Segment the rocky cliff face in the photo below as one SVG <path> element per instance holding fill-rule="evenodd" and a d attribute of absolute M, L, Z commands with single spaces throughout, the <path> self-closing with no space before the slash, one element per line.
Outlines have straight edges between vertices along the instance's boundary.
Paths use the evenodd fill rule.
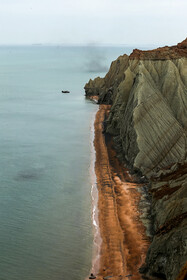
<path fill-rule="evenodd" d="M 130 56 L 125 55 L 121 56 L 111 64 L 110 70 L 103 79 L 98 77 L 94 81 L 90 80 L 85 86 L 86 96 L 97 95 L 99 99 L 98 103 L 110 104 L 112 105 L 110 113 L 106 123 L 106 131 L 113 135 L 115 144 L 120 158 L 133 170 L 146 177 L 151 183 L 150 191 L 152 194 L 152 216 L 154 224 L 154 233 L 153 240 L 147 255 L 146 265 L 141 269 L 148 275 L 157 276 L 164 279 L 176 279 L 183 268 L 186 265 L 187 257 L 187 140 L 187 39 L 180 43 L 176 46 L 160 48 L 150 51 L 146 51 L 134 50 Z"/>

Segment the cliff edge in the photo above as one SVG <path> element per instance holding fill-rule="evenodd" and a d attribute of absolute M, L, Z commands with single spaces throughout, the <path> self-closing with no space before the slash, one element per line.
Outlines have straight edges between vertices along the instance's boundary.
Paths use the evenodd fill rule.
<path fill-rule="evenodd" d="M 119 158 L 134 172 L 149 182 L 149 191 L 151 196 L 153 231 L 152 241 L 147 254 L 146 263 L 139 269 L 144 275 L 157 277 L 161 279 L 173 280 L 177 278 L 183 280 L 187 272 L 187 157 L 187 38 L 176 46 L 159 48 L 151 51 L 143 51 L 135 49 L 130 56 L 123 55 L 111 64 L 109 71 L 104 78 L 97 77 L 95 80 L 91 80 L 85 85 L 86 97 L 97 96 L 99 104 L 111 104 L 111 110 L 105 124 L 105 131 L 112 135 Z"/>

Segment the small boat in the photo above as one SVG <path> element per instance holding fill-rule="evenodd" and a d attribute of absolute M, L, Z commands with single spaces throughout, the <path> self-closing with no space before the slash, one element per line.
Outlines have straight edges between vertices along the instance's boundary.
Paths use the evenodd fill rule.
<path fill-rule="evenodd" d="M 70 93 L 70 91 L 66 91 L 68 90 L 64 91 L 62 89 L 62 93 Z"/>

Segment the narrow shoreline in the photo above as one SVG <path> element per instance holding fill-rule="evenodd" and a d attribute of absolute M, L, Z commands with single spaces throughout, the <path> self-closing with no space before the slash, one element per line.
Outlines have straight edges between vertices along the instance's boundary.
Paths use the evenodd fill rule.
<path fill-rule="evenodd" d="M 95 274 L 96 276 L 99 270 L 99 259 L 101 243 L 101 239 L 99 227 L 98 214 L 98 197 L 97 180 L 95 172 L 96 151 L 94 146 L 95 132 L 94 128 L 95 118 L 99 108 L 97 107 L 96 113 L 95 111 L 91 122 L 91 129 L 90 127 L 91 133 L 90 141 L 91 151 L 91 163 L 90 168 L 91 186 L 91 190 L 92 210 L 92 214 L 93 234 L 93 241 L 92 258 L 92 262 L 91 273 Z"/>
<path fill-rule="evenodd" d="M 142 186 L 142 184 L 135 184 L 129 174 L 128 170 L 124 168 L 117 158 L 112 145 L 112 139 L 106 139 L 106 135 L 103 134 L 103 123 L 110 110 L 110 105 L 100 105 L 95 117 L 94 129 L 95 135 L 94 139 L 95 155 L 95 172 L 97 184 L 97 189 L 96 204 L 93 200 L 93 207 L 98 205 L 96 220 L 97 218 L 99 225 L 99 239 L 95 231 L 94 242 L 98 248 L 95 253 L 100 255 L 94 255 L 91 274 L 92 272 L 98 280 L 105 279 L 130 279 L 135 280 L 142 279 L 138 269 L 144 263 L 146 254 L 149 244 L 149 240 L 146 234 L 146 230 L 140 219 L 141 212 L 139 211 L 138 206 L 141 196 L 139 190 Z M 94 186 L 92 188 L 92 193 L 93 195 Z M 92 198 L 95 199 L 95 194 Z M 95 210 L 93 209 L 93 216 Z"/>

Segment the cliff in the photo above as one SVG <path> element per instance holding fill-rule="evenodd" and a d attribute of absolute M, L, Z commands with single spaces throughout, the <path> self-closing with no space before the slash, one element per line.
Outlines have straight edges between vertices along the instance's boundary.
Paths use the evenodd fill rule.
<path fill-rule="evenodd" d="M 181 43 L 172 47 L 164 47 L 149 51 L 134 50 L 130 56 L 123 55 L 111 64 L 109 71 L 104 78 L 97 78 L 88 82 L 85 86 L 86 96 L 97 96 L 99 104 L 111 104 L 111 109 L 105 124 L 105 132 L 112 135 L 119 158 L 134 172 L 149 182 L 149 191 L 151 196 L 153 231 L 152 241 L 147 254 L 146 263 L 140 268 L 141 272 L 148 276 L 155 276 L 162 279 L 184 279 L 187 268 L 187 154 L 187 38 Z"/>

